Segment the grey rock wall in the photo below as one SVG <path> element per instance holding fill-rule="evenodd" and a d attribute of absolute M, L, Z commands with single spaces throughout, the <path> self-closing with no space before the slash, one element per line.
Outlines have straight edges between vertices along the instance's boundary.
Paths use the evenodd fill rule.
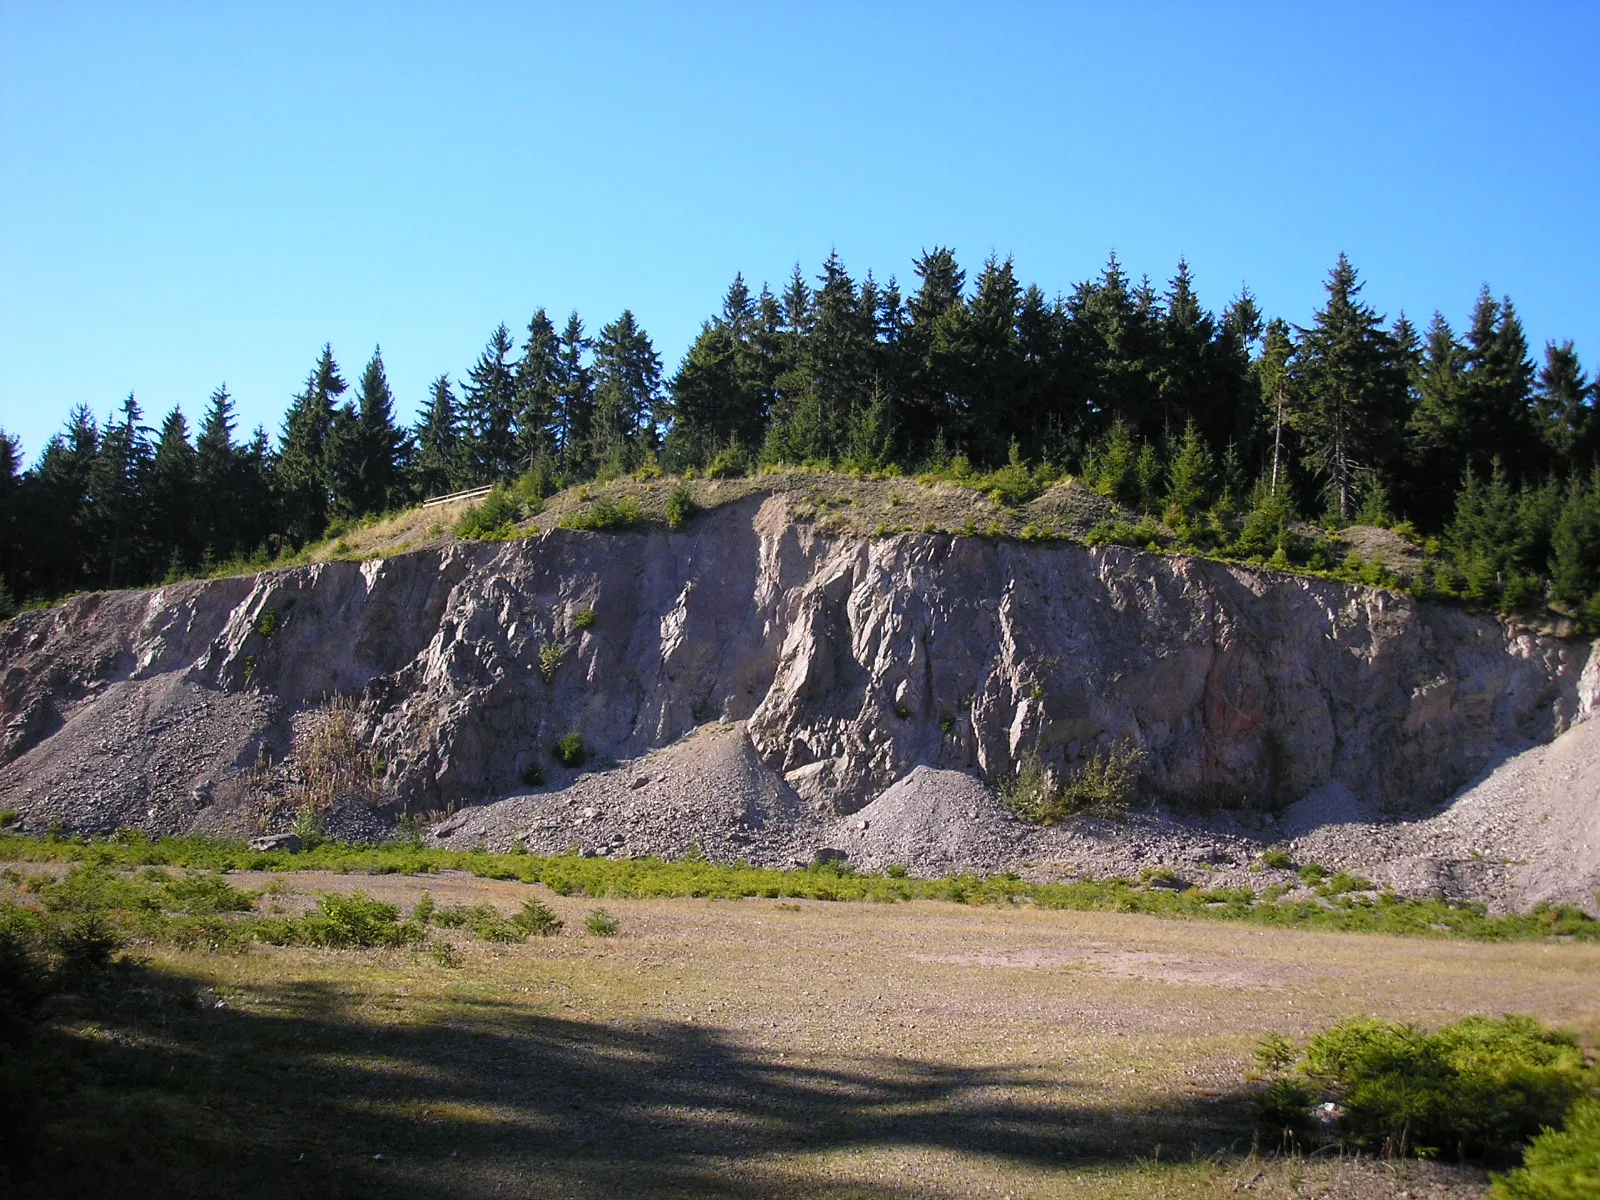
<path fill-rule="evenodd" d="M 1498 748 L 1547 741 L 1594 708 L 1600 683 L 1591 646 L 1510 629 L 1497 620 L 1376 590 L 1129 550 L 911 534 L 872 540 L 819 537 L 775 496 L 715 510 L 682 532 L 550 533 L 525 541 L 273 571 L 258 576 L 80 597 L 57 609 L 21 615 L 0 632 L 0 807 L 21 809 L 31 826 L 207 828 L 208 810 L 243 803 L 253 768 L 287 755 L 296 716 L 333 695 L 356 695 L 391 797 L 414 812 L 439 811 L 517 791 L 530 764 L 559 779 L 549 748 L 575 729 L 594 754 L 627 757 L 672 742 L 708 719 L 745 720 L 757 750 L 812 805 L 847 814 L 917 765 L 976 769 L 994 780 L 1031 748 L 1062 772 L 1112 742 L 1133 742 L 1146 750 L 1145 785 L 1173 802 L 1277 807 L 1337 778 L 1371 803 L 1392 808 L 1437 802 L 1475 774 Z"/>

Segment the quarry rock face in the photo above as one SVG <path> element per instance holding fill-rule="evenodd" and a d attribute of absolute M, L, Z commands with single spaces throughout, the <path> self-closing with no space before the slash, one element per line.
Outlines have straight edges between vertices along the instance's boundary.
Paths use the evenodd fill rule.
<path fill-rule="evenodd" d="M 626 758 L 672 742 L 709 720 L 744 721 L 757 752 L 811 806 L 848 815 L 919 765 L 1003 778 L 1030 752 L 1060 775 L 1115 744 L 1144 749 L 1143 786 L 1173 803 L 1278 809 L 1335 780 L 1380 809 L 1435 803 L 1465 783 L 1501 749 L 1547 741 L 1593 710 L 1600 695 L 1600 658 L 1588 644 L 1516 630 L 1495 619 L 1379 590 L 1136 550 L 921 534 L 865 539 L 825 536 L 791 519 L 783 497 L 773 496 L 712 510 L 681 531 L 549 532 L 530 539 L 270 571 L 257 576 L 84 596 L 55 609 L 21 615 L 0 631 L 0 807 L 19 810 L 27 827 L 205 829 L 214 813 L 240 804 L 289 755 L 297 720 L 334 696 L 351 697 L 385 797 L 422 814 L 527 790 L 526 780 L 562 776 L 551 747 L 575 731 L 589 756 Z"/>

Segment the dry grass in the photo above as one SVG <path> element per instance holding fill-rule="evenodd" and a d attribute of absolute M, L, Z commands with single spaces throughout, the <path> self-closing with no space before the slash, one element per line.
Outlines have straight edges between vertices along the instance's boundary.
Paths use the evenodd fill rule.
<path fill-rule="evenodd" d="M 498 947 L 456 933 L 457 967 L 412 953 L 257 948 L 237 956 L 156 949 L 90 1020 L 62 1013 L 58 1036 L 87 1090 L 54 1116 L 40 1162 L 60 1194 L 494 1196 L 724 1195 L 729 1196 L 1300 1196 L 1481 1195 L 1481 1176 L 1444 1167 L 1254 1158 L 1240 1089 L 1253 1044 L 1269 1029 L 1299 1038 L 1353 1013 L 1438 1024 L 1469 1013 L 1522 1012 L 1591 1034 L 1600 1015 L 1600 946 L 1426 941 L 1084 913 L 982 909 L 926 901 L 882 907 L 815 902 L 607 901 L 623 932 L 613 940 L 580 932 L 594 903 L 515 883 L 450 874 L 433 877 L 236 874 L 236 886 L 286 888 L 261 903 L 295 912 L 321 891 L 362 891 L 409 908 L 426 888 L 441 905 L 487 902 L 509 914 L 536 893 L 568 923 L 566 936 Z"/>

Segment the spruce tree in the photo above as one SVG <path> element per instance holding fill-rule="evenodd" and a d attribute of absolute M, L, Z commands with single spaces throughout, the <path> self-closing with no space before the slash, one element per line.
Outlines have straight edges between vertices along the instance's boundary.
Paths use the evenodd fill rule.
<path fill-rule="evenodd" d="M 1590 633 L 1600 629 L 1600 466 L 1596 466 L 1586 478 L 1574 477 L 1571 481 L 1554 530 L 1550 569 L 1552 598 L 1583 618 Z"/>
<path fill-rule="evenodd" d="M 529 322 L 527 339 L 513 375 L 516 399 L 515 430 L 518 465 L 523 471 L 532 471 L 539 460 L 553 464 L 556 454 L 556 414 L 559 403 L 561 382 L 560 339 L 545 310 L 540 307 Z"/>
<path fill-rule="evenodd" d="M 457 489 L 461 481 L 461 439 L 455 399 L 448 375 L 441 375 L 430 385 L 430 404 L 415 432 L 416 454 L 413 464 L 414 489 L 423 499 L 445 494 Z"/>
<path fill-rule="evenodd" d="M 986 465 L 998 465 L 1006 459 L 1011 442 L 1033 435 L 1033 424 L 1023 407 L 1027 397 L 1023 382 L 1024 365 L 1018 327 L 1023 296 L 1011 258 L 1002 260 L 990 255 L 976 280 L 966 319 L 961 325 L 962 342 L 956 352 L 962 377 L 961 402 L 970 453 Z"/>
<path fill-rule="evenodd" d="M 227 560 L 249 550 L 244 529 L 248 519 L 240 494 L 240 449 L 233 440 L 235 421 L 232 399 L 224 383 L 211 394 L 197 437 L 195 459 L 196 528 L 202 553 L 214 562 Z"/>
<path fill-rule="evenodd" d="M 1594 409 L 1588 404 L 1590 385 L 1571 340 L 1558 344 L 1553 341 L 1546 344 L 1544 364 L 1538 376 L 1535 403 L 1543 438 L 1552 458 L 1558 466 L 1586 469 L 1593 464 L 1580 460 L 1580 455 L 1590 442 L 1589 426 L 1594 422 Z"/>
<path fill-rule="evenodd" d="M 484 350 L 470 371 L 463 387 L 461 414 L 464 431 L 464 456 L 473 482 L 481 484 L 512 479 L 516 472 L 517 448 L 515 432 L 517 401 L 511 358 L 515 343 L 503 322 L 492 333 Z"/>
<path fill-rule="evenodd" d="M 1309 461 L 1322 480 L 1330 510 L 1348 521 L 1357 503 L 1360 472 L 1373 469 L 1386 479 L 1393 465 L 1406 416 L 1407 382 L 1397 347 L 1374 310 L 1358 299 L 1362 287 L 1347 257 L 1341 254 L 1328 279 L 1328 303 L 1315 314 L 1313 327 L 1302 330 L 1290 371 L 1297 400 L 1295 419 Z"/>
<path fill-rule="evenodd" d="M 587 464 L 594 412 L 593 376 L 587 363 L 592 341 L 585 336 L 583 322 L 574 310 L 569 316 L 561 335 L 557 363 L 557 408 L 554 423 L 558 455 L 563 469 L 570 473 L 581 472 Z"/>
<path fill-rule="evenodd" d="M 1192 536 L 1199 516 L 1210 503 L 1215 488 L 1215 466 L 1214 459 L 1194 419 L 1189 419 L 1169 467 L 1169 484 L 1166 496 L 1169 518 L 1182 535 Z"/>
<path fill-rule="evenodd" d="M 107 587 L 115 587 L 137 576 L 143 568 L 145 515 L 142 500 L 152 453 L 142 424 L 142 412 L 131 391 L 124 401 L 117 420 L 108 421 L 91 471 L 90 494 L 93 534 L 100 560 L 96 573 Z"/>
<path fill-rule="evenodd" d="M 327 472 L 327 441 L 333 424 L 335 400 L 347 389 L 329 345 L 325 345 L 300 394 L 295 397 L 285 418 L 274 475 L 284 535 L 293 546 L 300 546 L 320 535 L 327 524 L 331 490 Z"/>
<path fill-rule="evenodd" d="M 1412 362 L 1410 388 L 1416 400 L 1407 422 L 1407 470 L 1401 490 L 1402 505 L 1425 530 L 1439 530 L 1450 517 L 1454 486 L 1473 461 L 1468 436 L 1465 389 L 1463 383 L 1466 353 L 1445 318 L 1435 311 L 1421 349 Z"/>
<path fill-rule="evenodd" d="M 388 385 L 380 347 L 376 347 L 359 381 L 355 407 L 342 409 L 336 418 L 334 435 L 330 440 L 330 474 L 337 509 L 348 518 L 383 512 L 403 497 L 400 460 L 404 436 L 394 423 L 392 394 Z"/>
<path fill-rule="evenodd" d="M 20 439 L 0 428 L 0 592 L 0 620 L 7 620 L 13 615 L 16 597 L 22 594 L 24 585 L 21 560 L 22 546 L 20 537 L 22 489 L 22 455 Z"/>
<path fill-rule="evenodd" d="M 669 466 L 680 471 L 687 466 L 702 467 L 709 462 L 717 446 L 732 434 L 730 417 L 736 409 L 740 395 L 732 336 L 725 322 L 706 321 L 669 385 L 673 406 L 673 423 L 666 442 Z"/>
<path fill-rule="evenodd" d="M 1476 302 L 1468 330 L 1463 374 L 1464 441 L 1471 449 L 1473 464 L 1481 468 L 1489 457 L 1499 457 L 1513 478 L 1522 479 L 1544 470 L 1547 465 L 1532 404 L 1532 388 L 1535 372 L 1520 321 L 1508 296 L 1495 302 L 1486 284 Z"/>
<path fill-rule="evenodd" d="M 594 385 L 595 407 L 593 438 L 595 461 L 612 470 L 628 470 L 637 465 L 645 452 L 654 450 L 657 444 L 657 424 L 661 416 L 661 366 L 647 333 L 639 326 L 631 310 L 625 310 L 616 321 L 603 326 L 594 344 Z"/>
<path fill-rule="evenodd" d="M 187 423 L 181 410 L 175 405 L 163 420 L 149 474 L 148 497 L 148 529 L 153 546 L 160 559 L 157 565 L 164 573 L 175 576 L 191 570 L 200 560 L 195 530 L 197 503 L 197 477 L 196 454 L 190 442 Z"/>
<path fill-rule="evenodd" d="M 100 448 L 100 431 L 88 407 L 80 404 L 71 411 L 64 432 L 50 437 L 31 476 L 24 526 L 27 593 L 42 596 L 62 596 L 90 581 L 97 566 L 90 495 L 95 462 Z"/>

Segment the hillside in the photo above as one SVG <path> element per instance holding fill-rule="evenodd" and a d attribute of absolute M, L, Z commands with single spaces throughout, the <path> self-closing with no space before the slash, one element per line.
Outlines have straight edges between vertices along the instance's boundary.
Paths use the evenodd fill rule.
<path fill-rule="evenodd" d="M 252 575 L 93 595 L 13 619 L 0 634 L 0 801 L 27 828 L 248 831 L 289 826 L 309 806 L 345 835 L 378 836 L 405 813 L 426 820 L 515 795 L 527 811 L 547 804 L 622 811 L 612 794 L 665 831 L 654 842 L 608 827 L 603 842 L 552 823 L 550 847 L 674 853 L 695 845 L 733 858 L 785 859 L 836 843 L 863 864 L 909 857 L 911 868 L 1120 873 L 1143 862 L 1245 869 L 1294 804 L 1332 789 L 1381 822 L 1428 811 L 1506 755 L 1549 741 L 1593 710 L 1600 687 L 1592 647 L 1386 590 L 1189 557 L 1060 540 L 1104 523 L 1107 501 L 1069 482 L 1009 510 L 969 487 L 799 474 L 696 483 L 695 514 L 659 521 L 678 483 L 646 479 L 562 494 L 503 541 L 459 541 L 451 533 L 460 510 L 419 510 L 345 534 L 304 564 Z M 1143 753 L 1132 824 L 1077 819 L 1050 833 L 1017 823 L 993 795 L 1025 763 L 1066 781 L 1112 750 Z M 654 810 L 649 776 L 611 769 L 676 744 L 714 722 L 737 726 L 744 781 L 718 800 L 756 817 L 712 818 L 666 785 Z M 985 798 L 1001 827 L 963 839 L 929 828 L 874 850 L 868 805 L 958 812 L 961 789 Z M 530 837 L 480 808 L 455 823 L 489 840 Z M 922 767 L 950 785 L 883 794 Z M 1542 897 L 1593 901 L 1564 883 Z M 680 777 L 703 765 L 686 750 Z M 603 503 L 623 520 L 593 521 Z"/>

